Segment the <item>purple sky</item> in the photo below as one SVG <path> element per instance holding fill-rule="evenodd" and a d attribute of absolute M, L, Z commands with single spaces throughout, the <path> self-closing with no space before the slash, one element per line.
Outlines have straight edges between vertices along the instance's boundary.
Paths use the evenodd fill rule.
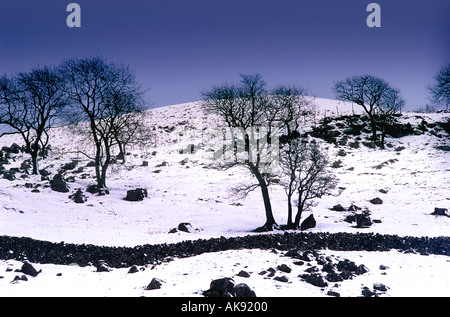
<path fill-rule="evenodd" d="M 64 58 L 100 55 L 112 61 L 119 61 L 132 67 L 143 86 L 151 89 L 149 96 L 156 106 L 161 106 L 198 100 L 201 90 L 210 88 L 214 84 L 239 81 L 239 73 L 260 73 L 270 85 L 285 84 L 297 84 L 307 88 L 318 97 L 334 98 L 331 88 L 334 82 L 348 76 L 366 73 L 381 77 L 401 90 L 407 102 L 407 109 L 415 109 L 429 101 L 426 87 L 443 64 L 450 62 L 450 0 L 411 0 L 407 1 L 391 0 L 368 1 L 360 0 L 179 0 L 120 1 L 70 0 L 9 1 L 0 0 L 0 73 L 11 73 L 29 70 L 36 65 L 58 65 Z M 81 5 L 81 28 L 68 28 L 66 7 L 71 1 Z M 371 1 L 381 5 L 381 28 L 368 28 L 366 7 Z"/>

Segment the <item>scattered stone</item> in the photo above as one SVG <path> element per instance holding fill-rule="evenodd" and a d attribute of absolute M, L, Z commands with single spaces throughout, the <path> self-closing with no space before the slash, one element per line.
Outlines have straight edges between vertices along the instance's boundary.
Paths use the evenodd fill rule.
<path fill-rule="evenodd" d="M 232 297 L 231 293 L 233 292 L 234 286 L 234 280 L 231 278 L 220 278 L 222 279 L 213 280 L 210 284 L 210 289 L 206 291 L 202 292 L 205 297 Z"/>
<path fill-rule="evenodd" d="M 141 166 L 146 167 L 150 164 L 149 163 L 148 161 L 143 161 Z"/>
<path fill-rule="evenodd" d="M 255 293 L 248 285 L 244 283 L 240 283 L 234 287 L 232 291 L 232 295 L 234 295 L 234 297 L 241 297 L 250 298 L 257 297 Z"/>
<path fill-rule="evenodd" d="M 365 213 L 361 213 L 355 214 L 356 224 L 357 222 L 356 227 L 359 228 L 364 228 L 369 227 L 373 224 L 372 223 L 370 216 L 369 217 L 368 213 L 363 212 Z"/>
<path fill-rule="evenodd" d="M 357 267 L 356 263 L 347 259 L 342 260 L 338 262 L 337 267 L 338 270 L 341 271 L 347 270 L 352 272 L 356 271 Z"/>
<path fill-rule="evenodd" d="M 330 290 L 329 290 L 326 295 L 330 296 L 339 297 L 340 297 L 340 293 Z"/>
<path fill-rule="evenodd" d="M 243 270 L 242 270 L 236 275 L 238 276 L 246 278 L 249 278 L 250 276 L 251 275 L 247 272 Z"/>
<path fill-rule="evenodd" d="M 62 166 L 61 165 L 61 170 L 65 171 L 72 170 L 77 166 L 78 162 L 79 161 L 74 161 L 67 163 Z"/>
<path fill-rule="evenodd" d="M 381 292 L 386 292 L 388 289 L 389 288 L 385 285 L 381 283 L 374 283 L 373 286 L 374 290 L 383 291 Z"/>
<path fill-rule="evenodd" d="M 141 201 L 146 197 L 148 196 L 147 189 L 139 188 L 137 188 L 133 190 L 128 190 L 126 195 L 125 200 L 130 201 Z"/>
<path fill-rule="evenodd" d="M 282 265 L 277 266 L 277 269 L 281 271 L 287 273 L 289 273 L 293 270 L 290 267 L 285 264 L 280 264 Z"/>
<path fill-rule="evenodd" d="M 101 188 L 99 187 L 95 184 L 90 184 L 86 189 L 86 191 L 92 194 L 96 194 L 99 196 L 103 196 L 107 194 L 109 194 L 109 190 L 106 188 Z"/>
<path fill-rule="evenodd" d="M 85 196 L 80 188 L 78 188 L 74 194 L 70 195 L 69 194 L 69 198 L 75 202 L 76 203 L 85 203 L 87 201 L 87 197 Z"/>
<path fill-rule="evenodd" d="M 278 277 L 274 277 L 274 280 L 285 283 L 286 283 L 290 280 L 285 276 L 280 276 L 282 277 L 276 276 Z"/>
<path fill-rule="evenodd" d="M 382 264 L 379 266 L 380 271 L 381 270 L 387 270 L 389 267 Z"/>
<path fill-rule="evenodd" d="M 386 189 L 380 189 L 378 190 L 380 193 L 387 194 L 388 192 L 388 190 Z"/>
<path fill-rule="evenodd" d="M 372 297 L 376 295 L 376 293 L 372 292 L 369 288 L 365 286 L 365 287 L 362 288 L 362 293 L 363 297 Z"/>
<path fill-rule="evenodd" d="M 15 180 L 16 179 L 15 174 L 15 172 L 11 170 L 7 171 L 6 170 L 3 174 L 3 178 L 8 180 L 11 181 Z"/>
<path fill-rule="evenodd" d="M 355 272 L 355 274 L 360 275 L 364 274 L 370 271 L 369 270 L 365 265 L 364 265 L 362 264 L 358 266 Z"/>
<path fill-rule="evenodd" d="M 62 175 L 60 174 L 56 174 L 50 182 L 51 188 L 54 191 L 65 193 L 69 192 L 69 188 L 68 188 L 66 183 Z"/>
<path fill-rule="evenodd" d="M 354 275 L 351 271 L 347 270 L 343 270 L 340 274 L 344 280 L 352 279 Z"/>
<path fill-rule="evenodd" d="M 342 205 L 338 204 L 336 205 L 331 208 L 331 210 L 336 211 L 346 211 L 346 210 Z"/>
<path fill-rule="evenodd" d="M 133 265 L 133 267 L 132 265 L 128 271 L 129 274 L 131 274 L 139 272 L 139 271 L 136 265 Z"/>
<path fill-rule="evenodd" d="M 370 200 L 370 203 L 377 205 L 381 204 L 384 202 L 378 197 L 375 198 Z"/>
<path fill-rule="evenodd" d="M 302 222 L 300 227 L 301 231 L 308 230 L 306 229 L 314 228 L 316 225 L 316 220 L 314 218 L 313 214 L 311 214 Z"/>
<path fill-rule="evenodd" d="M 315 286 L 320 287 L 326 287 L 328 284 L 324 279 L 322 275 L 316 273 L 313 273 L 309 274 L 305 274 L 298 276 L 302 278 L 307 282 Z"/>
<path fill-rule="evenodd" d="M 439 208 L 435 207 L 434 212 L 433 211 L 432 215 L 437 215 L 450 217 L 450 215 L 447 208 Z"/>
<path fill-rule="evenodd" d="M 178 232 L 177 228 L 172 228 L 168 233 L 170 234 Z"/>
<path fill-rule="evenodd" d="M 344 280 L 344 279 L 341 275 L 334 272 L 329 272 L 325 277 L 325 279 L 329 282 L 340 282 Z"/>
<path fill-rule="evenodd" d="M 107 263 L 104 261 L 100 260 L 98 264 L 96 266 L 96 270 L 97 268 L 96 272 L 108 272 L 112 271 L 109 267 Z"/>
<path fill-rule="evenodd" d="M 20 272 L 24 273 L 25 274 L 29 275 L 33 277 L 36 277 L 40 272 L 41 274 L 42 270 L 37 271 L 28 261 L 25 261 L 21 268 Z"/>
<path fill-rule="evenodd" d="M 149 290 L 160 289 L 162 285 L 162 280 L 155 278 L 153 278 L 146 288 L 146 290 Z"/>
<path fill-rule="evenodd" d="M 189 233 L 191 233 L 195 232 L 195 231 L 192 226 L 191 224 L 186 222 L 187 223 L 180 223 L 178 226 L 178 230 L 181 231 Z"/>

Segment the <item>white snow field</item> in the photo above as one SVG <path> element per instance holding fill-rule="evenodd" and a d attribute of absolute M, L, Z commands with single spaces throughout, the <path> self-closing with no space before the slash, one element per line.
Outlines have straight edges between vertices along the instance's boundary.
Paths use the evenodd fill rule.
<path fill-rule="evenodd" d="M 40 168 L 55 174 L 63 164 L 78 160 L 77 167 L 64 176 L 75 176 L 68 193 L 54 192 L 40 176 L 29 175 L 10 180 L 0 178 L 0 235 L 27 237 L 54 242 L 111 246 L 133 246 L 147 244 L 173 243 L 188 240 L 255 235 L 252 230 L 264 224 L 264 208 L 259 188 L 242 200 L 230 195 L 230 188 L 244 181 L 251 181 L 252 177 L 244 168 L 233 168 L 226 171 L 208 168 L 213 154 L 204 135 L 197 133 L 222 125 L 219 119 L 203 113 L 196 102 L 147 110 L 146 124 L 153 133 L 146 144 L 130 148 L 126 164 L 113 164 L 106 180 L 111 194 L 100 197 L 86 192 L 87 202 L 78 205 L 67 197 L 80 187 L 84 192 L 88 185 L 95 183 L 93 167 L 85 167 L 90 160 L 76 151 L 89 149 L 88 145 L 66 127 L 52 128 L 50 142 L 52 149 L 48 158 L 40 161 Z M 323 287 L 314 286 L 297 277 L 316 263 L 298 265 L 281 250 L 233 250 L 211 253 L 140 267 L 138 273 L 128 274 L 128 268 L 114 269 L 110 272 L 96 272 L 95 266 L 60 265 L 31 263 L 43 271 L 36 277 L 27 276 L 28 281 L 13 281 L 23 263 L 15 260 L 0 260 L 0 296 L 202 296 L 202 291 L 207 290 L 211 281 L 223 277 L 232 277 L 236 283 L 245 283 L 259 296 L 325 296 L 331 290 L 343 296 L 360 296 L 364 285 L 371 290 L 380 283 L 387 287 L 387 291 L 376 291 L 381 296 L 450 296 L 450 257 L 442 255 L 422 255 L 394 250 L 383 252 L 318 250 L 320 254 L 365 265 L 369 269 L 367 273 Z M 431 215 L 435 207 L 450 209 L 450 152 L 435 147 L 450 145 L 449 135 L 443 132 L 440 137 L 427 132 L 420 135 L 411 135 L 400 138 L 387 138 L 388 147 L 384 150 L 361 147 L 338 146 L 320 141 L 332 161 L 341 160 L 341 168 L 329 168 L 338 178 L 338 186 L 331 195 L 316 199 L 311 211 L 303 213 L 303 220 L 312 212 L 317 222 L 317 227 L 307 230 L 313 232 L 369 232 L 405 236 L 450 236 L 450 217 Z M 332 100 L 316 98 L 318 120 L 325 116 L 361 114 L 359 106 Z M 381 220 L 368 228 L 357 228 L 343 219 L 352 212 L 329 210 L 338 203 L 346 208 L 353 204 L 371 210 L 371 219 Z M 287 217 L 286 195 L 281 187 L 273 186 L 269 191 L 277 224 L 285 224 Z M 448 113 L 419 114 L 407 112 L 399 120 L 416 126 L 423 120 L 429 123 L 443 122 L 450 118 Z M 149 194 L 143 201 L 133 202 L 124 200 L 127 189 L 146 188 Z M 278 281 L 259 272 L 285 264 L 293 270 L 289 274 L 276 270 L 275 276 L 287 276 L 288 282 Z M 0 137 L 0 147 L 22 143 L 17 133 Z M 5 168 L 19 168 L 28 154 L 14 154 Z M 194 230 L 190 233 L 184 232 L 168 233 L 182 222 L 189 222 Z M 145 290 L 153 277 L 163 281 L 160 289 Z M 202 143 L 193 154 L 179 150 Z M 368 201 L 377 196 L 384 202 L 376 206 Z M 236 276 L 242 270 L 250 273 L 250 277 Z M 73 173 L 78 167 L 84 167 L 81 173 Z"/>

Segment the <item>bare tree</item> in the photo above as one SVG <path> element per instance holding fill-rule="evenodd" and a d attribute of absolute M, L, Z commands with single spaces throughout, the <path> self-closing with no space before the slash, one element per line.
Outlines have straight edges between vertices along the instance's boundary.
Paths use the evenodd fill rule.
<path fill-rule="evenodd" d="M 435 75 L 434 80 L 435 80 L 434 84 L 428 87 L 431 94 L 431 100 L 434 105 L 443 105 L 448 111 L 450 103 L 450 64 L 448 64 L 443 66 L 439 72 Z"/>
<path fill-rule="evenodd" d="M 62 63 L 61 68 L 65 78 L 65 90 L 71 102 L 69 116 L 73 124 L 77 124 L 81 127 L 88 125 L 89 135 L 94 147 L 94 159 L 97 184 L 98 188 L 106 188 L 106 176 L 108 168 L 112 161 L 112 148 L 119 144 L 123 147 L 128 141 L 133 130 L 137 124 L 135 114 L 142 110 L 140 100 L 142 93 L 133 72 L 127 67 L 121 64 L 110 63 L 99 57 L 81 59 L 70 59 Z"/>
<path fill-rule="evenodd" d="M 273 214 L 268 187 L 274 181 L 270 166 L 273 155 L 271 151 L 271 144 L 267 142 L 267 105 L 269 100 L 266 88 L 266 84 L 260 74 L 250 75 L 241 75 L 241 82 L 237 85 L 232 85 L 226 84 L 219 86 L 215 86 L 210 90 L 202 92 L 203 99 L 202 103 L 202 107 L 206 112 L 216 114 L 223 118 L 231 132 L 233 144 L 238 143 L 240 139 L 244 144 L 243 149 L 244 159 L 238 159 L 237 154 L 237 146 L 235 147 L 236 159 L 232 162 L 228 162 L 222 166 L 229 168 L 238 165 L 245 166 L 257 180 L 257 184 L 243 185 L 235 190 L 245 195 L 256 188 L 260 188 L 265 208 L 266 222 L 259 230 L 264 231 L 271 231 L 276 223 Z"/>
<path fill-rule="evenodd" d="M 328 160 L 326 156 L 320 149 L 317 143 L 308 141 L 301 137 L 294 137 L 289 139 L 281 150 L 280 161 L 280 165 L 283 172 L 287 179 L 282 182 L 288 196 L 288 217 L 287 228 L 299 229 L 302 212 L 310 207 L 310 201 L 315 198 L 319 198 L 327 193 L 336 186 L 335 176 L 327 173 L 326 168 L 328 164 Z M 291 199 L 295 192 L 298 196 L 297 211 L 294 222 L 292 220 L 292 206 Z"/>
<path fill-rule="evenodd" d="M 20 73 L 15 77 L 9 78 L 6 76 L 0 77 L 0 123 L 7 125 L 19 133 L 22 137 L 25 143 L 25 151 L 31 155 L 32 159 L 32 174 L 39 174 L 38 161 L 39 148 L 44 154 L 49 140 L 48 130 L 53 127 L 58 117 L 67 103 L 67 99 L 60 88 L 61 80 L 60 74 L 56 69 L 48 67 L 34 68 L 30 73 Z"/>
<path fill-rule="evenodd" d="M 384 149 L 385 138 L 386 132 L 386 128 L 394 123 L 395 114 L 399 113 L 404 105 L 405 101 L 401 95 L 399 90 L 395 88 L 389 88 L 383 95 L 379 104 L 377 108 L 377 117 L 376 115 L 377 125 L 381 131 L 381 136 L 380 147 Z"/>
<path fill-rule="evenodd" d="M 354 102 L 362 107 L 369 118 L 372 132 L 372 138 L 375 143 L 377 139 L 377 131 L 379 125 L 377 121 L 379 112 L 389 109 L 391 110 L 385 112 L 386 114 L 393 110 L 397 111 L 399 103 L 392 103 L 392 99 L 391 96 L 396 95 L 397 98 L 400 95 L 398 89 L 392 87 L 385 81 L 379 78 L 369 75 L 363 75 L 359 76 L 354 76 L 338 82 L 334 85 L 333 89 L 338 100 Z"/>

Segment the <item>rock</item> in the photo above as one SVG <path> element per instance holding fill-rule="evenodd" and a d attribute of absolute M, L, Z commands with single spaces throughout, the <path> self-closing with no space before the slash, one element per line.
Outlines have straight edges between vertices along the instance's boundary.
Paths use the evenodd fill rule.
<path fill-rule="evenodd" d="M 69 198 L 73 200 L 76 203 L 85 203 L 87 201 L 87 197 L 85 196 L 80 188 L 78 188 L 74 194 L 70 195 L 69 194 Z"/>
<path fill-rule="evenodd" d="M 155 278 L 153 278 L 146 288 L 146 290 L 150 290 L 159 289 L 162 287 L 162 280 Z"/>
<path fill-rule="evenodd" d="M 15 180 L 16 179 L 15 174 L 15 172 L 11 170 L 7 171 L 5 171 L 3 175 L 3 178 L 8 180 L 11 181 Z"/>
<path fill-rule="evenodd" d="M 24 275 L 18 276 L 20 275 L 16 275 L 13 280 L 14 281 L 9 282 L 11 283 L 15 283 L 14 284 L 21 280 L 24 281 L 28 281 L 28 278 Z"/>
<path fill-rule="evenodd" d="M 233 292 L 234 286 L 234 280 L 231 278 L 220 278 L 222 279 L 213 280 L 210 284 L 210 289 L 206 291 L 202 292 L 205 297 L 232 297 L 231 293 Z"/>
<path fill-rule="evenodd" d="M 361 228 L 369 227 L 373 224 L 372 223 L 370 216 L 366 213 L 358 213 L 360 214 L 355 214 L 356 224 L 357 222 L 356 227 Z"/>
<path fill-rule="evenodd" d="M 148 196 L 147 189 L 139 188 L 137 188 L 133 190 L 128 190 L 127 193 L 125 200 L 130 201 L 141 201 L 146 197 Z"/>
<path fill-rule="evenodd" d="M 344 219 L 345 222 L 352 223 L 356 221 L 356 218 L 354 214 L 350 215 L 347 215 Z"/>
<path fill-rule="evenodd" d="M 247 272 L 243 270 L 242 270 L 236 275 L 238 276 L 246 278 L 249 278 L 250 276 L 251 275 Z"/>
<path fill-rule="evenodd" d="M 369 270 L 365 265 L 364 265 L 362 264 L 358 266 L 355 272 L 355 274 L 360 275 L 364 274 L 370 271 Z"/>
<path fill-rule="evenodd" d="M 97 194 L 98 196 L 102 196 L 106 194 L 109 194 L 109 190 L 106 188 L 100 188 L 95 184 L 91 184 L 86 188 L 86 192 L 88 192 L 92 194 Z"/>
<path fill-rule="evenodd" d="M 25 160 L 21 163 L 20 169 L 22 170 L 26 170 L 30 169 L 32 164 L 31 165 L 31 160 L 29 159 Z"/>
<path fill-rule="evenodd" d="M 149 163 L 148 161 L 143 161 L 141 166 L 146 167 L 150 164 Z"/>
<path fill-rule="evenodd" d="M 106 262 L 102 260 L 99 260 L 99 262 L 96 266 L 96 272 L 110 272 L 111 270 Z"/>
<path fill-rule="evenodd" d="M 373 285 L 373 289 L 375 290 L 382 291 L 384 292 L 388 290 L 388 287 L 385 285 L 381 283 L 374 283 Z"/>
<path fill-rule="evenodd" d="M 330 296 L 339 297 L 340 297 L 340 293 L 330 290 L 329 290 L 326 295 Z"/>
<path fill-rule="evenodd" d="M 136 265 L 133 265 L 133 267 L 132 265 L 128 271 L 129 274 L 131 274 L 139 272 L 139 271 Z"/>
<path fill-rule="evenodd" d="M 435 207 L 434 212 L 433 211 L 432 215 L 438 215 L 450 217 L 450 215 L 447 208 L 439 208 Z"/>
<path fill-rule="evenodd" d="M 195 232 L 195 231 L 190 223 L 180 223 L 178 226 L 178 230 L 189 233 L 191 233 Z"/>
<path fill-rule="evenodd" d="M 368 287 L 363 287 L 362 292 L 363 297 L 371 297 L 376 295 L 375 293 L 371 291 Z"/>
<path fill-rule="evenodd" d="M 312 214 L 306 218 L 301 224 L 300 229 L 301 227 L 301 231 L 308 230 L 306 229 L 314 228 L 316 226 L 316 222 L 314 218 L 313 214 Z"/>
<path fill-rule="evenodd" d="M 340 274 L 344 280 L 352 279 L 353 275 L 354 276 L 352 272 L 348 270 L 343 270 Z"/>
<path fill-rule="evenodd" d="M 389 267 L 382 264 L 379 266 L 380 271 L 381 270 L 387 270 Z"/>
<path fill-rule="evenodd" d="M 293 270 L 290 267 L 285 264 L 280 264 L 282 265 L 277 266 L 277 269 L 281 271 L 287 273 L 289 273 Z"/>
<path fill-rule="evenodd" d="M 69 188 L 68 188 L 66 183 L 62 175 L 60 174 L 56 174 L 50 182 L 51 188 L 54 192 L 55 191 L 64 193 L 69 192 Z"/>
<path fill-rule="evenodd" d="M 340 282 L 344 280 L 344 279 L 341 275 L 334 272 L 333 272 L 326 274 L 325 279 L 329 282 Z"/>
<path fill-rule="evenodd" d="M 357 268 L 357 267 L 356 263 L 347 259 L 342 260 L 338 262 L 337 267 L 337 268 L 339 271 L 343 271 L 345 270 L 355 272 Z"/>
<path fill-rule="evenodd" d="M 324 263 L 322 270 L 324 272 L 330 273 L 334 273 L 335 271 L 335 265 L 333 263 L 329 262 L 325 264 Z"/>
<path fill-rule="evenodd" d="M 252 297 L 257 297 L 254 291 L 250 289 L 250 288 L 247 284 L 243 283 L 241 283 L 237 285 L 232 289 L 232 295 L 234 295 L 234 297 L 244 297 L 248 298 Z"/>
<path fill-rule="evenodd" d="M 307 282 L 315 286 L 320 287 L 326 287 L 328 284 L 324 279 L 322 275 L 316 273 L 313 273 L 309 274 L 304 274 L 299 276 L 304 279 Z"/>
<path fill-rule="evenodd" d="M 20 272 L 24 273 L 25 274 L 29 275 L 33 277 L 36 277 L 40 272 L 41 274 L 42 270 L 37 271 L 28 261 L 25 261 L 21 268 Z"/>
<path fill-rule="evenodd" d="M 342 205 L 338 204 L 334 206 L 329 210 L 338 211 L 346 211 L 346 210 Z"/>
<path fill-rule="evenodd" d="M 61 170 L 64 171 L 72 170 L 77 166 L 78 162 L 79 161 L 74 161 L 67 163 L 62 166 L 61 165 Z"/>
<path fill-rule="evenodd" d="M 285 276 L 282 276 L 280 277 L 278 276 L 274 278 L 274 280 L 285 283 L 286 283 L 290 280 Z"/>
<path fill-rule="evenodd" d="M 384 202 L 378 197 L 375 198 L 370 200 L 370 204 L 371 203 L 376 205 L 381 204 Z"/>

